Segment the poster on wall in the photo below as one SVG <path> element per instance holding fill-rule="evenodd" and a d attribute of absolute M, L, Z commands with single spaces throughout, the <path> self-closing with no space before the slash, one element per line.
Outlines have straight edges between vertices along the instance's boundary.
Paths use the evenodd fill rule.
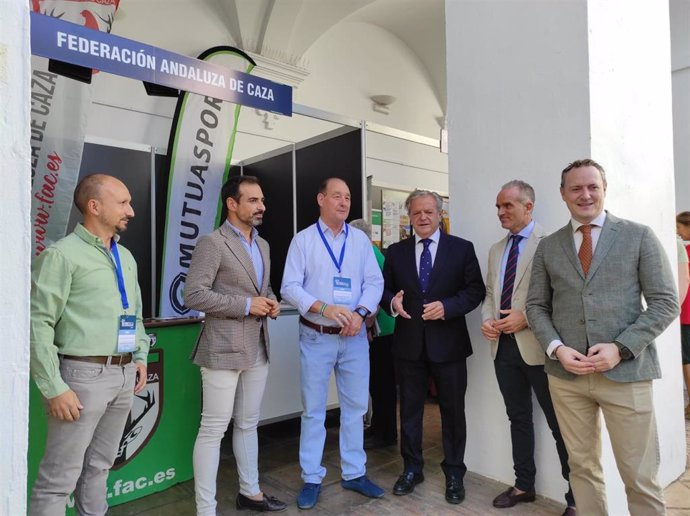
<path fill-rule="evenodd" d="M 371 213 L 372 237 L 371 235 L 372 243 L 381 249 L 382 244 L 381 240 L 382 230 L 382 210 L 372 210 Z"/>
<path fill-rule="evenodd" d="M 381 236 L 382 248 L 385 249 L 392 244 L 411 236 L 410 221 L 405 206 L 405 201 L 409 193 L 395 190 L 382 189 L 382 234 Z"/>

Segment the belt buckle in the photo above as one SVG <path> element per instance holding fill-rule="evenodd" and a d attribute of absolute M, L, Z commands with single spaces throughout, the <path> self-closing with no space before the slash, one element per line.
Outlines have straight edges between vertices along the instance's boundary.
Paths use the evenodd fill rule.
<path fill-rule="evenodd" d="M 107 366 L 112 365 L 121 366 L 124 359 L 126 355 L 116 355 L 114 356 L 108 356 L 108 357 L 105 364 Z"/>

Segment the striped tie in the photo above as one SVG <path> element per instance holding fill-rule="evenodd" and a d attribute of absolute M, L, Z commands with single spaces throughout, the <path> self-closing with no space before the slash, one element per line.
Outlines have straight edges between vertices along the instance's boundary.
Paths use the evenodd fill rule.
<path fill-rule="evenodd" d="M 512 295 L 516 273 L 519 253 L 519 243 L 524 237 L 520 235 L 512 235 L 511 238 L 512 241 L 506 264 L 504 273 L 503 286 L 501 297 L 500 310 L 507 310 L 511 308 L 512 304 Z M 501 313 L 501 317 L 505 317 L 505 315 Z"/>

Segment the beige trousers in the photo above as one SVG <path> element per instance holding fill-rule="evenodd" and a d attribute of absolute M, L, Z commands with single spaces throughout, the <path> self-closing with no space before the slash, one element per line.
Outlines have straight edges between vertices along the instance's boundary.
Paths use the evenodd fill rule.
<path fill-rule="evenodd" d="M 662 490 L 656 479 L 659 461 L 657 436 L 652 397 L 652 381 L 645 381 L 625 383 L 611 381 L 603 375 L 596 373 L 567 380 L 549 375 L 549 386 L 561 432 L 568 451 L 570 470 L 570 480 L 579 514 L 590 516 L 604 516 L 608 514 L 604 480 L 601 464 L 601 427 L 599 414 L 601 409 L 609 433 L 618 470 L 625 485 L 630 516 L 654 516 L 666 514 Z"/>

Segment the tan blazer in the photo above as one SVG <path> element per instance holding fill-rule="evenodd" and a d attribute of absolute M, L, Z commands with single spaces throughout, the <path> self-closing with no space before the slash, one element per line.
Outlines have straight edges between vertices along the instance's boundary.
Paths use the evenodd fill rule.
<path fill-rule="evenodd" d="M 184 289 L 185 306 L 205 313 L 205 323 L 191 358 L 195 364 L 208 368 L 233 370 L 250 368 L 256 361 L 259 349 L 261 328 L 264 336 L 267 356 L 269 355 L 269 337 L 266 317 L 245 315 L 247 297 L 261 296 L 276 299 L 270 285 L 270 251 L 268 243 L 258 236 L 257 241 L 262 256 L 264 267 L 263 283 L 257 284 L 256 273 L 251 259 L 238 235 L 224 223 L 219 229 L 199 239 L 193 254 Z"/>
<path fill-rule="evenodd" d="M 501 277 L 501 262 L 510 235 L 507 236 L 492 246 L 489 253 L 488 272 L 486 286 L 486 295 L 482 308 L 482 320 L 500 319 Z M 512 298 L 512 308 L 525 312 L 527 295 L 530 281 L 533 258 L 539 242 L 546 234 L 545 230 L 536 222 L 531 234 L 518 258 L 518 263 Z M 529 326 L 514 334 L 522 359 L 529 365 L 543 365 L 545 361 L 545 353 Z M 495 359 L 498 347 L 498 341 L 490 341 L 492 358 Z"/>

